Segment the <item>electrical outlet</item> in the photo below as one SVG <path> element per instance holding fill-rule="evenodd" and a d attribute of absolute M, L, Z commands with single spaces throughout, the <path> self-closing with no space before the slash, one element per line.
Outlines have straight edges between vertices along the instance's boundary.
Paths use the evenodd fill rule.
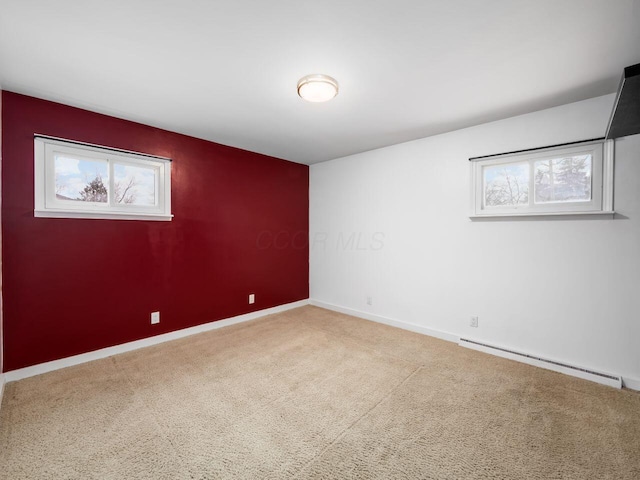
<path fill-rule="evenodd" d="M 367 305 L 372 305 L 372 297 L 367 295 L 366 300 Z"/>
<path fill-rule="evenodd" d="M 158 324 L 160 321 L 160 312 L 152 312 L 151 315 L 151 324 Z"/>
<path fill-rule="evenodd" d="M 470 322 L 470 326 L 473 327 L 477 328 L 478 326 L 478 317 L 476 316 L 472 316 Z"/>
<path fill-rule="evenodd" d="M 248 301 L 249 304 L 254 304 L 255 302 L 255 294 L 251 293 L 253 294 L 249 294 Z"/>

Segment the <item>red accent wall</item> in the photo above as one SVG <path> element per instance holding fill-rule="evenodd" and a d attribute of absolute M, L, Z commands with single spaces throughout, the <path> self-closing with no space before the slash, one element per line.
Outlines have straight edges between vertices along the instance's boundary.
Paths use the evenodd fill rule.
<path fill-rule="evenodd" d="M 298 164 L 47 101 L 8 92 L 2 92 L 2 234 L 4 317 L 4 372 L 20 368 L 308 298 L 308 166 Z M 37 133 L 172 158 L 172 211 L 175 216 L 172 222 L 34 218 L 34 156 L 33 135 Z M 161 324 L 150 325 L 149 314 L 153 311 L 161 311 Z M 248 293 L 256 293 L 256 304 L 248 305 Z"/>

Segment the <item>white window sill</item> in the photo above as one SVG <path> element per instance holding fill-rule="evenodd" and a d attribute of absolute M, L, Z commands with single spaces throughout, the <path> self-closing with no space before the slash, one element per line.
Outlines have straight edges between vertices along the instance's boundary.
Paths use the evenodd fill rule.
<path fill-rule="evenodd" d="M 34 217 L 47 218 L 64 218 L 87 219 L 100 219 L 123 220 L 136 220 L 159 221 L 171 221 L 174 215 L 154 214 L 131 214 L 123 213 L 121 214 L 112 212 L 106 213 L 94 212 L 96 213 L 72 211 L 34 210 Z"/>
<path fill-rule="evenodd" d="M 469 215 L 469 218 L 473 220 L 485 218 L 499 218 L 503 217 L 507 218 L 518 217 L 545 217 L 552 216 L 556 217 L 561 216 L 571 217 L 580 216 L 606 216 L 613 218 L 616 212 L 614 211 L 596 211 L 592 212 L 536 212 L 514 213 L 481 214 L 477 215 L 475 214 Z"/>

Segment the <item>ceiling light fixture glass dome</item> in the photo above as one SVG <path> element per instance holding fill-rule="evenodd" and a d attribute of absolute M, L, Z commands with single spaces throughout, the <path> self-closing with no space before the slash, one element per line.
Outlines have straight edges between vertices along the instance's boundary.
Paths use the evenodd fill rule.
<path fill-rule="evenodd" d="M 298 95 L 302 98 L 307 101 L 316 103 L 321 102 L 325 102 L 335 97 L 338 93 L 338 83 L 336 80 L 329 76 L 321 74 L 311 74 L 300 79 L 297 86 Z"/>

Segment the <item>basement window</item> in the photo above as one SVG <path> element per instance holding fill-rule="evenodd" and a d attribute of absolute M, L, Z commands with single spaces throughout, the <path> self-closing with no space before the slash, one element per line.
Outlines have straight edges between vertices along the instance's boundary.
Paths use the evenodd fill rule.
<path fill-rule="evenodd" d="M 613 141 L 596 141 L 576 144 L 569 146 L 544 148 L 526 152 L 471 159 L 472 181 L 472 217 L 596 214 L 613 214 Z"/>
<path fill-rule="evenodd" d="M 171 211 L 171 159 L 48 137 L 36 136 L 34 141 L 35 147 L 35 217 L 146 220 L 171 221 Z"/>

